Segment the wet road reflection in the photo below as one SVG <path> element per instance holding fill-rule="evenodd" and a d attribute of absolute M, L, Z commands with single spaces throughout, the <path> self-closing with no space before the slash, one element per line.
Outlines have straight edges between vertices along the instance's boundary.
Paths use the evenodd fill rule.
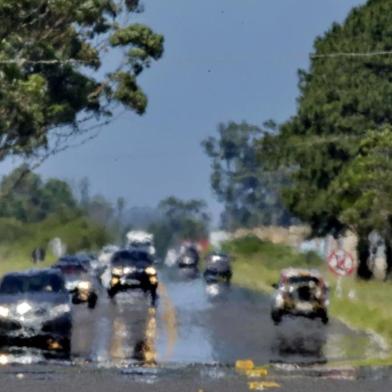
<path fill-rule="evenodd" d="M 73 310 L 74 325 L 70 360 L 75 363 L 92 363 L 103 367 L 138 365 L 153 367 L 157 364 L 187 364 L 194 363 L 211 364 L 215 363 L 231 365 L 240 358 L 252 358 L 255 363 L 263 364 L 272 362 L 293 363 L 319 363 L 339 359 L 354 359 L 379 356 L 382 350 L 379 344 L 365 333 L 354 332 L 335 320 L 327 327 L 317 320 L 297 319 L 286 319 L 276 328 L 270 319 L 270 300 L 268 296 L 257 294 L 225 284 L 214 284 L 206 285 L 199 275 L 173 273 L 173 271 L 161 271 L 161 282 L 160 297 L 157 308 L 150 307 L 149 297 L 137 292 L 119 294 L 113 301 L 102 291 L 97 308 L 92 311 L 85 306 L 75 306 Z M 17 363 L 25 364 L 67 359 L 52 353 L 34 348 L 9 347 L 0 349 L 0 364 Z"/>
<path fill-rule="evenodd" d="M 327 336 L 328 332 L 327 327 L 318 320 L 294 319 L 288 319 L 285 323 L 275 329 L 276 333 L 271 345 L 271 361 L 284 362 L 288 361 L 298 363 L 308 362 L 319 363 L 325 363 L 327 359 L 324 354 L 324 349 L 327 342 Z"/>

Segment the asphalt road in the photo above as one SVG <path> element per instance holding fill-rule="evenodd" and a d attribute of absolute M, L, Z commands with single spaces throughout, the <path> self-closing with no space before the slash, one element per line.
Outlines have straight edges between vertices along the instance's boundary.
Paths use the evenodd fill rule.
<path fill-rule="evenodd" d="M 56 391 L 66 391 L 81 388 L 85 391 L 129 390 L 158 391 L 241 391 L 271 389 L 286 391 L 303 391 L 311 388 L 320 391 L 343 391 L 392 390 L 392 379 L 387 371 L 358 371 L 354 369 L 334 370 L 336 361 L 358 359 L 383 355 L 383 347 L 370 335 L 353 331 L 334 319 L 327 327 L 318 322 L 304 319 L 286 320 L 278 327 L 274 326 L 269 317 L 270 297 L 233 287 L 206 286 L 199 277 L 175 272 L 161 271 L 161 286 L 159 303 L 156 308 L 149 307 L 149 299 L 140 293 L 124 294 L 112 301 L 102 292 L 97 308 L 91 311 L 81 304 L 73 309 L 74 324 L 71 360 L 50 357 L 38 348 L 4 348 L 0 354 L 0 376 L 2 387 L 12 391 L 41 391 L 49 386 Z M 243 370 L 236 369 L 236 364 L 248 368 Z"/>

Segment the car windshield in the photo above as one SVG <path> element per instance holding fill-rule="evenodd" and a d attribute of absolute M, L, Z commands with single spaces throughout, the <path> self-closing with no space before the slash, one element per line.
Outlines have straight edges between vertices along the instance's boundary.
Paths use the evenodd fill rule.
<path fill-rule="evenodd" d="M 209 256 L 209 261 L 214 263 L 215 262 L 224 262 L 228 263 L 229 261 L 229 260 L 228 256 L 224 255 L 217 254 L 213 254 Z"/>
<path fill-rule="evenodd" d="M 59 292 L 64 290 L 64 283 L 62 278 L 56 274 L 41 274 L 37 275 L 15 275 L 5 276 L 0 286 L 0 294 L 15 294 L 31 292 Z"/>
<path fill-rule="evenodd" d="M 288 284 L 308 284 L 312 282 L 316 285 L 318 285 L 320 284 L 320 280 L 316 277 L 312 276 L 294 276 L 287 279 L 287 281 Z"/>
<path fill-rule="evenodd" d="M 60 263 L 55 266 L 55 267 L 61 270 L 62 273 L 67 274 L 79 274 L 86 273 L 87 271 L 85 267 L 82 264 L 78 263 Z"/>
<path fill-rule="evenodd" d="M 145 252 L 140 252 L 134 251 L 136 252 L 120 252 L 115 255 L 112 260 L 112 265 L 114 266 L 127 265 L 133 265 L 142 262 L 150 264 L 152 263 L 152 261 L 149 255 Z"/>
<path fill-rule="evenodd" d="M 147 241 L 140 241 L 134 240 L 136 241 L 132 241 L 128 244 L 131 246 L 138 247 L 147 247 L 151 245 L 151 242 Z"/>

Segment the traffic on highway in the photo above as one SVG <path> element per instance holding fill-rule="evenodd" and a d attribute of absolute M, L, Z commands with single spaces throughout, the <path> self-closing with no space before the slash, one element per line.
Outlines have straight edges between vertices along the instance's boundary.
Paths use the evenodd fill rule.
<path fill-rule="evenodd" d="M 328 326 L 328 286 L 319 273 L 313 270 L 295 269 L 284 270 L 271 296 L 254 293 L 231 284 L 232 266 L 230 255 L 217 251 L 205 253 L 205 262 L 195 243 L 185 243 L 178 249 L 176 262 L 167 264 L 156 259 L 152 234 L 145 233 L 143 241 L 127 241 L 124 247 L 105 246 L 97 256 L 80 254 L 62 256 L 49 268 L 9 273 L 2 278 L 0 286 L 0 323 L 1 361 L 23 363 L 26 359 L 39 362 L 47 358 L 61 358 L 72 363 L 84 361 L 111 366 L 119 364 L 221 364 L 232 365 L 242 358 L 250 358 L 260 364 L 282 363 L 293 364 L 323 364 L 332 361 L 351 359 L 352 350 L 343 348 L 361 341 L 364 346 L 357 354 L 357 359 L 369 352 L 379 353 L 382 349 L 370 335 L 353 331 L 335 320 Z M 143 232 L 137 232 L 138 237 L 143 237 Z"/>
<path fill-rule="evenodd" d="M 275 390 L 285 392 L 345 392 L 392 391 L 392 0 L 257 0 L 170 0 L 0 0 L 0 387 L 8 392 L 74 391 L 87 392 L 235 392 Z"/>

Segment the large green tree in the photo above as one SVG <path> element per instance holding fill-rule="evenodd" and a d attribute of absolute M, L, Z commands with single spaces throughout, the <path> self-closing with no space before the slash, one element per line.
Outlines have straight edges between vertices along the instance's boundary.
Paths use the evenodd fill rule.
<path fill-rule="evenodd" d="M 284 200 L 292 212 L 311 225 L 314 234 L 321 235 L 328 233 L 338 234 L 350 227 L 360 236 L 360 245 L 366 240 L 369 232 L 374 228 L 384 233 L 389 232 L 392 213 L 387 199 L 391 196 L 389 162 L 389 138 L 391 134 L 387 127 L 392 123 L 392 56 L 387 54 L 392 48 L 392 3 L 388 0 L 369 0 L 366 5 L 353 9 L 343 24 L 334 24 L 323 36 L 316 39 L 309 71 L 299 71 L 299 88 L 298 109 L 296 115 L 282 125 L 278 135 L 265 137 L 262 150 L 269 155 L 270 161 L 285 168 L 290 175 L 290 186 L 284 191 Z M 366 257 L 361 259 L 361 270 L 365 270 Z M 382 204 L 376 204 L 382 199 Z"/>
<path fill-rule="evenodd" d="M 251 227 L 259 225 L 287 225 L 290 221 L 290 216 L 282 204 L 279 195 L 279 191 L 286 178 L 277 170 L 270 172 L 264 168 L 263 157 L 258 154 L 257 146 L 263 139 L 267 131 L 244 122 L 240 123 L 230 122 L 226 124 L 219 124 L 217 128 L 217 137 L 212 136 L 203 141 L 202 145 L 206 153 L 211 160 L 211 186 L 219 201 L 223 202 L 224 208 L 221 218 L 223 227 L 227 229 L 234 229 L 238 227 Z"/>
<path fill-rule="evenodd" d="M 146 109 L 147 98 L 138 84 L 138 76 L 155 60 L 159 59 L 163 52 L 163 38 L 144 25 L 130 22 L 132 14 L 141 10 L 139 0 L 1 0 L 0 5 L 0 160 L 10 154 L 30 155 L 48 147 L 57 148 L 75 134 L 86 132 L 92 125 L 91 121 L 107 120 L 111 116 L 115 103 L 142 115 Z"/>

